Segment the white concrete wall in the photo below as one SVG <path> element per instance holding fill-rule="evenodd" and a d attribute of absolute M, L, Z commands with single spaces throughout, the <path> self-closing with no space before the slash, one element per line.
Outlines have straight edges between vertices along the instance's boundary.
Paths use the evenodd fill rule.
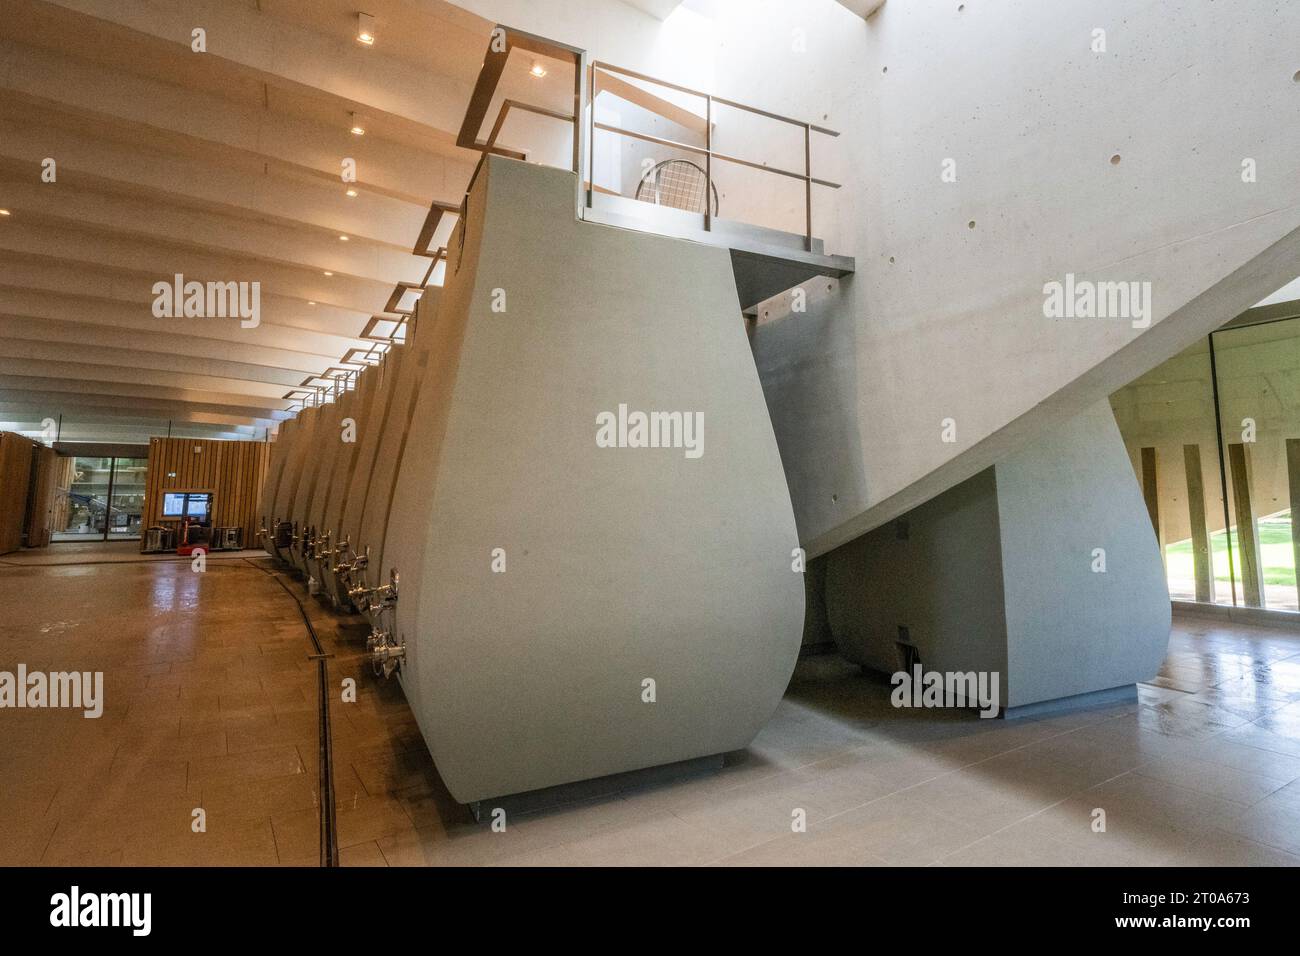
<path fill-rule="evenodd" d="M 1007 614 L 1004 594 L 997 486 L 994 469 L 988 469 L 911 511 L 908 515 L 862 536 L 819 559 L 825 566 L 825 602 L 831 635 L 843 657 L 886 675 L 902 669 L 900 628 L 906 628 L 906 642 L 915 646 L 925 669 L 949 672 L 973 670 L 1000 674 L 1003 706 L 1007 682 Z"/>
<path fill-rule="evenodd" d="M 1008 706 L 1013 707 L 1114 688 L 1154 678 L 1165 656 L 1170 630 L 1170 605 L 1163 566 L 1145 505 L 1108 403 L 1102 400 L 1062 424 L 1046 429 L 1037 439 L 995 466 L 1006 612 Z"/>
<path fill-rule="evenodd" d="M 383 561 L 402 576 L 393 631 L 408 646 L 400 680 L 441 774 L 453 796 L 465 802 L 744 748 L 775 710 L 793 670 L 804 625 L 804 578 L 793 566 L 796 528 L 776 443 L 749 355 L 727 251 L 573 219 L 574 174 L 493 156 L 471 193 L 463 250 L 453 240 L 448 280 L 431 327 L 422 314 L 418 342 L 434 337 L 398 479 Z M 634 410 L 698 413 L 704 422 L 699 456 L 680 448 L 599 447 L 598 415 L 624 404 Z M 657 682 L 655 703 L 642 699 L 644 679 Z M 504 551 L 504 571 L 492 568 L 495 548 Z"/>
<path fill-rule="evenodd" d="M 1300 33 L 1300 7 L 1256 0 L 1232 4 L 1020 2 L 887 3 L 868 23 L 817 4 L 747 3 L 766 40 L 755 53 L 734 29 L 716 72 L 723 91 L 795 113 L 822 112 L 843 133 L 842 243 L 857 258 L 858 272 L 823 308 L 826 317 L 792 316 L 807 333 L 769 326 L 754 337 L 794 491 L 802 539 L 814 553 L 849 539 L 987 466 L 1050 424 L 1096 401 L 1268 294 L 1300 271 L 1300 242 L 1258 258 L 1300 225 L 1300 88 L 1293 37 Z M 1152 282 L 1154 327 L 1141 332 L 1122 320 L 1045 320 L 1043 285 L 1066 275 Z M 1256 160 L 1258 182 L 1242 183 L 1242 158 Z M 1106 29 L 1107 53 L 1090 50 L 1093 28 Z M 956 443 L 941 442 L 941 421 L 956 420 Z M 791 53 L 789 36 L 804 29 L 807 53 Z M 942 163 L 955 159 L 957 182 L 941 182 Z M 810 435 L 854 436 L 832 446 Z"/>
<path fill-rule="evenodd" d="M 999 672 L 1003 706 L 1013 708 L 1126 686 L 1154 677 L 1166 652 L 1171 612 L 1162 566 L 1145 507 L 1108 405 L 1103 400 L 1043 434 L 1011 456 L 893 521 L 825 555 L 826 603 L 832 636 L 846 658 L 881 672 L 897 671 L 899 628 L 905 626 L 926 670 Z M 1105 551 L 1102 572 L 1094 549 Z"/>
<path fill-rule="evenodd" d="M 832 0 L 723 0 L 679 9 L 663 23 L 612 0 L 466 0 L 480 14 L 587 47 L 602 58 L 843 131 L 840 140 L 820 146 L 813 163 L 846 188 L 817 194 L 813 222 L 832 250 L 856 255 L 859 272 L 822 306 L 826 319 L 797 315 L 798 330 L 762 329 L 754 340 L 790 476 L 802 541 L 822 552 L 948 488 L 1163 360 L 1300 273 L 1300 129 L 1295 36 L 1300 33 L 1300 5 L 1261 0 L 1221 3 L 1037 0 L 934 0 L 887 3 L 866 22 Z M 1151 281 L 1154 327 L 1142 332 L 1123 320 L 1050 321 L 1043 317 L 1043 286 L 1071 272 L 1085 279 Z M 956 419 L 956 443 L 939 440 L 943 419 Z M 1242 160 L 1254 159 L 1258 181 L 1242 182 Z M 944 160 L 955 160 L 957 182 L 941 181 Z M 1093 52 L 1094 29 L 1106 30 L 1106 52 Z"/>

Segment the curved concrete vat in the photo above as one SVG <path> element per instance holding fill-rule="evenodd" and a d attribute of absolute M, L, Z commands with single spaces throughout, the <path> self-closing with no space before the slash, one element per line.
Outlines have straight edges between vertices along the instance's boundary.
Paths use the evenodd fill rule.
<path fill-rule="evenodd" d="M 338 396 L 329 407 L 327 422 L 322 428 L 319 444 L 321 462 L 317 488 L 309 507 L 308 523 L 312 531 L 312 545 L 304 554 L 310 580 L 319 586 L 322 576 L 322 565 L 326 553 L 332 546 L 332 532 L 326 518 L 332 499 L 340 493 L 336 488 L 336 481 L 350 459 L 352 447 L 342 441 L 344 419 L 352 418 L 355 397 L 352 391 Z"/>
<path fill-rule="evenodd" d="M 288 419 L 280 423 L 276 439 L 272 444 L 266 480 L 263 487 L 262 506 L 263 549 L 270 555 L 275 556 L 276 552 L 273 544 L 277 517 L 275 510 L 277 496 L 285 470 L 286 460 L 293 443 L 293 437 L 296 427 L 296 419 Z"/>
<path fill-rule="evenodd" d="M 358 540 L 363 549 L 369 548 L 369 558 L 365 566 L 354 578 L 354 586 L 374 588 L 388 583 L 389 567 L 384 556 L 386 539 L 400 465 L 412 430 L 421 426 L 412 420 L 418 395 L 429 358 L 429 337 L 420 328 L 427 314 L 436 314 L 434 307 L 421 305 L 421 298 L 415 315 L 408 321 L 406 355 L 400 368 L 393 378 L 389 409 L 380 437 L 363 517 L 358 532 Z"/>
<path fill-rule="evenodd" d="M 293 564 L 300 572 L 305 570 L 304 552 L 310 548 L 313 530 L 311 522 L 311 503 L 319 480 L 322 458 L 322 437 L 330 429 L 330 419 L 336 408 L 331 404 L 322 404 L 319 409 L 313 428 L 312 441 L 306 452 L 297 495 L 291 517 L 299 530 L 299 542 L 293 553 Z"/>
<path fill-rule="evenodd" d="M 313 546 L 315 506 L 322 492 L 329 463 L 333 460 L 334 447 L 332 441 L 336 433 L 335 424 L 338 417 L 338 403 L 327 403 L 319 408 L 308 447 L 301 481 L 292 516 L 299 526 L 299 537 L 292 555 L 292 563 L 302 574 L 310 576 L 307 557 Z"/>
<path fill-rule="evenodd" d="M 342 602 L 349 603 L 348 589 L 358 585 L 362 579 L 361 567 L 368 563 L 365 550 L 367 544 L 361 540 L 361 530 L 369 501 L 372 476 L 376 467 L 379 450 L 390 411 L 394 404 L 395 383 L 408 353 L 407 345 L 393 346 L 386 354 L 383 362 L 373 370 L 375 394 L 364 426 L 359 428 L 357 456 L 339 524 L 340 540 L 348 543 L 342 575 L 336 572 L 335 588 Z"/>
<path fill-rule="evenodd" d="M 277 494 L 274 512 L 277 521 L 293 525 L 295 506 L 308 451 L 310 447 L 319 410 L 312 406 L 302 410 L 297 417 L 291 444 L 287 453 L 285 468 Z M 273 545 L 276 558 L 287 564 L 292 563 L 291 553 L 296 543 L 290 539 L 287 545 L 275 541 Z M 293 527 L 290 532 L 291 538 L 299 533 L 299 528 Z"/>
<path fill-rule="evenodd" d="M 441 774 L 454 798 L 466 802 L 739 749 L 747 746 L 781 699 L 797 658 L 804 616 L 804 579 L 791 568 L 797 537 L 785 476 L 746 338 L 727 250 L 575 221 L 573 174 L 492 156 L 482 170 L 470 198 L 463 249 L 454 248 L 435 322 L 420 329 L 432 348 L 395 494 L 383 562 L 400 573 L 400 588 L 388 625 L 407 649 L 398 676 Z M 597 447 L 598 414 L 631 409 L 703 414 L 702 456 L 677 447 Z"/>
<path fill-rule="evenodd" d="M 319 580 L 327 595 L 335 606 L 340 606 L 347 596 L 340 592 L 336 570 L 346 539 L 342 529 L 342 517 L 346 504 L 346 499 L 358 461 L 361 436 L 367 427 L 374 401 L 379 373 L 376 368 L 366 368 L 360 375 L 356 388 L 349 396 L 353 399 L 344 415 L 353 419 L 354 441 L 347 442 L 340 441 L 329 499 L 324 511 L 322 525 L 329 537 L 321 562 Z"/>

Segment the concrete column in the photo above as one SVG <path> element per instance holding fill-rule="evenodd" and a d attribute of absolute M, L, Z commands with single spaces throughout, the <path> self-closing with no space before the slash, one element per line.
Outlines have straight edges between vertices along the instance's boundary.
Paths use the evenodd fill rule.
<path fill-rule="evenodd" d="M 1213 602 L 1213 563 L 1209 543 L 1204 504 L 1204 487 L 1202 474 L 1200 449 L 1198 444 L 1183 444 L 1189 515 L 1193 552 L 1196 601 L 1207 603 Z"/>
<path fill-rule="evenodd" d="M 1228 444 L 1228 453 L 1236 524 L 1244 604 L 1253 607 L 1264 607 L 1260 557 L 1253 505 L 1251 498 L 1248 462 L 1243 443 Z"/>

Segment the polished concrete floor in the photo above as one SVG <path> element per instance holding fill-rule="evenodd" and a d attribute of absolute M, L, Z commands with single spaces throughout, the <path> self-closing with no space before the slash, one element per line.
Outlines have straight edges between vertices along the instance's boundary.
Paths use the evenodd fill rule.
<path fill-rule="evenodd" d="M 547 864 L 1282 865 L 1300 864 L 1300 633 L 1178 618 L 1161 676 L 1140 688 L 1139 701 L 1037 719 L 979 720 L 967 712 L 894 710 L 887 685 L 830 655 L 803 660 L 777 713 L 746 752 L 729 756 L 723 770 L 649 782 L 617 781 L 569 793 L 570 800 L 527 811 L 507 804 L 504 833 L 476 821 L 443 788 L 396 683 L 375 678 L 361 659 L 364 628 L 312 601 L 306 604 L 329 659 L 337 844 L 343 865 Z M 135 561 L 128 546 L 110 544 L 0 557 L 0 670 L 91 670 L 105 673 L 105 714 L 97 721 L 55 710 L 0 710 L 0 864 L 191 864 L 318 865 L 320 856 L 319 716 L 314 652 L 296 606 L 261 559 L 226 556 L 196 574 L 184 560 Z M 347 676 L 357 680 L 357 702 L 343 703 L 338 692 Z M 192 831 L 197 808 L 206 814 L 206 832 Z"/>

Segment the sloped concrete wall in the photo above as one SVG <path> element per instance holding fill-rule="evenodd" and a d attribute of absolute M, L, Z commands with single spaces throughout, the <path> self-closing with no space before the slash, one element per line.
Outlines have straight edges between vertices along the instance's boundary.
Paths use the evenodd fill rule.
<path fill-rule="evenodd" d="M 276 555 L 273 543 L 275 522 L 279 519 L 276 510 L 279 500 L 279 493 L 286 470 L 286 463 L 295 444 L 294 438 L 298 426 L 297 419 L 288 419 L 280 423 L 271 450 L 267 473 L 261 496 L 262 524 L 265 534 L 262 541 L 263 549 L 270 555 Z"/>
<path fill-rule="evenodd" d="M 747 344 L 727 251 L 574 221 L 574 177 L 568 172 L 492 158 L 472 193 L 462 251 L 455 247 L 433 331 L 433 363 L 421 391 L 397 488 L 385 561 L 402 575 L 395 625 L 408 650 L 400 681 L 451 794 L 465 802 L 742 748 L 772 714 L 792 673 L 802 633 L 805 586 L 791 559 L 798 540 L 777 448 Z M 597 447 L 597 416 L 622 404 L 631 410 L 703 413 L 703 454 L 689 458 L 683 448 Z M 505 573 L 493 572 L 494 549 L 505 557 Z M 644 701 L 646 679 L 655 681 L 655 703 Z"/>
<path fill-rule="evenodd" d="M 408 355 L 409 345 L 400 345 L 390 348 L 381 364 L 366 373 L 372 377 L 371 385 L 375 393 L 365 420 L 359 426 L 357 456 L 342 513 L 339 520 L 339 541 L 347 540 L 352 551 L 362 555 L 367 545 L 374 547 L 374 543 L 364 540 L 365 515 L 374 501 L 371 494 L 372 480 L 377 469 L 380 448 L 396 406 L 394 400 L 395 386 Z M 337 580 L 334 585 L 336 595 L 341 599 Z"/>
<path fill-rule="evenodd" d="M 839 130 L 838 141 L 814 140 L 814 169 L 845 187 L 815 190 L 814 229 L 832 251 L 856 256 L 857 273 L 788 329 L 761 328 L 754 338 L 790 483 L 801 539 L 813 554 L 824 553 L 978 473 L 1176 353 L 1300 274 L 1300 123 L 1296 123 L 1300 4 L 1261 0 L 1178 4 L 1143 0 L 888 1 L 866 22 L 832 0 L 717 0 L 658 22 L 615 0 L 464 0 L 463 5 L 486 17 L 586 47 L 594 57 Z M 1050 320 L 1043 317 L 1043 285 L 1071 273 L 1092 280 L 1151 281 L 1153 326 L 1141 331 L 1122 319 Z M 731 153 L 779 165 L 780 127 L 751 127 L 738 142 L 719 119 Z M 956 420 L 956 442 L 939 438 L 946 417 Z M 770 201 L 782 211 L 789 197 L 774 183 Z M 1255 164 L 1254 182 L 1241 178 L 1248 158 Z M 1105 48 L 1094 50 L 1095 30 L 1105 30 Z"/>
<path fill-rule="evenodd" d="M 844 134 L 820 151 L 841 191 L 823 193 L 813 221 L 829 248 L 856 256 L 858 272 L 788 329 L 760 328 L 755 337 L 792 489 L 801 538 L 814 555 L 850 539 L 985 469 L 1169 357 L 1300 274 L 1300 124 L 1279 120 L 1296 114 L 1300 98 L 1294 37 L 1300 33 L 1300 6 L 1263 0 L 1185 4 L 1104 0 L 1083 4 L 1045 0 L 951 3 L 888 2 L 865 23 L 830 2 L 722 1 L 718 29 L 717 92 L 788 114 L 810 116 Z M 1139 329 L 1124 319 L 1045 319 L 1043 286 L 1071 273 L 1082 279 L 1151 282 L 1151 328 Z M 942 421 L 956 422 L 956 441 L 942 441 Z M 1254 163 L 1254 182 L 1242 181 L 1246 159 Z M 1105 30 L 1105 49 L 1094 51 L 1095 30 Z"/>
<path fill-rule="evenodd" d="M 333 473 L 330 499 L 322 519 L 322 533 L 329 533 L 329 547 L 319 579 L 331 600 L 337 604 L 342 602 L 341 583 L 334 572 L 337 561 L 335 554 L 347 537 L 343 527 L 343 514 L 347 506 L 347 497 L 357 470 L 363 434 L 371 426 L 373 410 L 376 404 L 377 383 L 380 373 L 375 367 L 363 369 L 354 390 L 350 395 L 351 401 L 344 417 L 352 420 L 355 429 L 354 440 L 351 444 L 343 442 L 342 429 L 336 437 L 339 442 L 337 460 Z"/>
<path fill-rule="evenodd" d="M 373 587 L 388 583 L 390 564 L 384 556 L 398 473 L 412 429 L 412 418 L 415 402 L 428 363 L 430 338 L 420 326 L 429 308 L 417 305 L 419 312 L 408 328 L 402 361 L 384 388 L 389 394 L 388 408 L 377 448 L 366 495 L 367 500 L 357 534 L 357 551 L 370 548 L 370 556 L 360 583 Z"/>
<path fill-rule="evenodd" d="M 997 488 L 993 468 L 987 470 L 928 502 L 899 519 L 829 553 L 824 559 L 826 579 L 825 599 L 832 636 L 843 657 L 874 670 L 889 674 L 902 669 L 899 642 L 914 644 L 925 669 L 944 671 L 983 671 L 1007 674 L 1007 612 L 1003 577 Z"/>
<path fill-rule="evenodd" d="M 1049 429 L 1029 446 L 995 466 L 1007 619 L 1008 701 L 1012 707 L 1130 684 L 1155 677 L 1167 650 L 1171 611 L 1163 565 L 1143 499 L 1108 402 L 1102 400 L 1060 427 Z"/>
<path fill-rule="evenodd" d="M 1012 708 L 1120 687 L 1154 677 L 1165 654 L 1170 630 L 1170 605 L 1154 534 L 1109 405 L 1103 401 L 1048 432 L 1020 451 L 917 508 L 826 556 L 826 600 L 832 633 L 843 655 L 882 673 L 900 670 L 899 628 L 904 626 L 927 671 L 999 671 L 1003 706 Z M 1099 569 L 1097 549 L 1104 551 L 1105 571 Z"/>

